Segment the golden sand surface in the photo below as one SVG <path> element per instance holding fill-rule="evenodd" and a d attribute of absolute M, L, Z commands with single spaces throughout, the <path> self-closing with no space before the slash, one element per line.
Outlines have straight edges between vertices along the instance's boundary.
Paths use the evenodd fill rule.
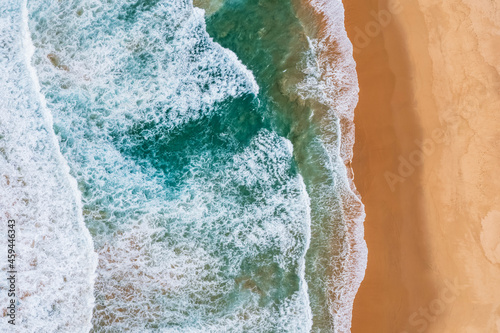
<path fill-rule="evenodd" d="M 360 88 L 360 99 L 355 112 L 356 137 L 353 164 L 356 185 L 366 206 L 365 235 L 369 251 L 367 272 L 354 302 L 352 333 L 402 333 L 422 332 L 479 333 L 500 332 L 500 176 L 500 2 L 487 0 L 343 0 L 346 12 L 346 29 L 353 44 Z"/>

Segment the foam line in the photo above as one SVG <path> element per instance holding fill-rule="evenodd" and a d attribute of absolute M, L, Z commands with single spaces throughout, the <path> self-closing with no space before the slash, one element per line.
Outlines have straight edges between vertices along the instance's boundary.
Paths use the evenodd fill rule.
<path fill-rule="evenodd" d="M 366 270 L 368 252 L 364 238 L 364 229 L 363 225 L 365 217 L 364 208 L 360 197 L 355 188 L 349 164 L 352 159 L 354 140 L 354 110 L 357 104 L 359 91 L 352 44 L 348 38 L 344 25 L 344 8 L 340 0 L 310 0 L 309 4 L 314 8 L 321 28 L 316 36 L 310 36 L 311 54 L 311 64 L 308 77 L 299 85 L 300 93 L 303 98 L 312 98 L 318 100 L 323 104 L 329 106 L 329 110 L 320 121 L 322 143 L 329 155 L 329 163 L 332 169 L 339 171 L 337 187 L 341 197 L 345 222 L 346 241 L 346 252 L 343 256 L 344 268 L 332 283 L 331 294 L 341 301 L 332 301 L 330 307 L 333 318 L 334 331 L 340 333 L 350 332 L 353 302 L 358 289 Z M 332 140 L 332 133 L 340 133 L 336 140 Z M 319 66 L 319 73 L 315 68 Z M 335 44 L 335 50 L 331 49 Z"/>
<path fill-rule="evenodd" d="M 2 44 L 0 64 L 5 73 L 0 79 L 0 123 L 1 149 L 0 162 L 2 193 L 0 197 L 1 219 L 16 219 L 16 244 L 17 254 L 16 267 L 18 274 L 16 299 L 18 308 L 15 327 L 8 324 L 5 317 L 0 318 L 0 330 L 16 332 L 53 332 L 65 330 L 80 332 L 89 332 L 93 303 L 93 278 L 97 262 L 90 235 L 83 222 L 80 200 L 75 180 L 70 177 L 69 168 L 60 152 L 52 125 L 52 118 L 41 94 L 36 73 L 31 64 L 33 49 L 28 27 L 28 14 L 25 2 L 0 2 L 0 39 Z M 0 248 L 6 249 L 6 236 L 2 232 Z M 0 298 L 1 304 L 7 304 L 6 294 L 2 293 Z M 3 278 L 0 283 L 3 291 L 6 283 Z M 2 261 L 2 271 L 7 270 Z"/>

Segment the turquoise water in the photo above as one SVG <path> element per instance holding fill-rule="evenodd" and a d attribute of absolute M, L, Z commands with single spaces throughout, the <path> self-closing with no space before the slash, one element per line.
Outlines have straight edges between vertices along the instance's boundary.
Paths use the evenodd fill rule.
<path fill-rule="evenodd" d="M 69 168 L 61 155 L 52 126 L 51 116 L 40 93 L 35 70 L 30 64 L 33 48 L 29 38 L 27 19 L 27 13 L 21 1 L 0 1 L 0 66 L 2 74 L 0 78 L 0 218 L 2 222 L 0 230 L 0 246 L 3 252 L 0 267 L 2 274 L 0 281 L 0 302 L 2 309 L 0 316 L 0 332 L 25 333 L 52 332 L 77 332 L 90 331 L 93 301 L 93 286 L 92 279 L 97 263 L 97 257 L 93 251 L 92 239 L 83 221 L 81 202 L 76 187 L 76 181 L 68 177 Z M 7 220 L 15 221 L 13 229 L 7 228 Z M 8 249 L 11 261 L 7 260 Z"/>
<path fill-rule="evenodd" d="M 81 193 L 83 220 L 91 235 L 98 260 L 95 278 L 91 332 L 331 332 L 335 324 L 332 303 L 342 302 L 342 267 L 347 248 L 343 196 L 346 179 L 340 156 L 330 156 L 314 114 L 328 111 L 328 106 L 308 94 L 304 81 L 319 76 L 313 46 L 296 14 L 294 2 L 263 0 L 230 0 L 199 4 L 210 9 L 207 13 L 184 0 L 116 1 L 81 0 L 75 1 L 29 0 L 27 7 L 31 37 L 35 50 L 32 60 L 62 153 Z M 329 142 L 339 145 L 338 120 L 334 116 Z"/>
<path fill-rule="evenodd" d="M 343 196 L 347 190 L 345 173 L 339 156 L 330 156 L 325 141 L 334 143 L 339 151 L 340 137 L 339 119 L 334 116 L 330 119 L 333 129 L 329 129 L 327 138 L 322 132 L 321 123 L 313 119 L 313 114 L 329 113 L 329 105 L 322 103 L 319 96 L 308 91 L 317 88 L 303 83 L 310 79 L 319 86 L 321 73 L 315 58 L 315 49 L 294 9 L 300 5 L 289 1 L 276 1 L 226 0 L 223 6 L 207 18 L 207 30 L 214 40 L 223 46 L 234 51 L 245 65 L 253 72 L 260 88 L 259 99 L 260 105 L 271 118 L 274 130 L 291 141 L 294 147 L 294 159 L 304 180 L 311 203 L 312 238 L 306 257 L 306 266 L 305 277 L 309 287 L 308 291 L 313 317 L 312 330 L 316 332 L 326 332 L 334 330 L 333 308 L 332 303 L 346 301 L 342 289 L 344 288 L 345 260 L 349 251 L 346 239 L 346 215 L 343 211 L 345 203 Z M 341 329 L 345 323 L 336 328 Z"/>

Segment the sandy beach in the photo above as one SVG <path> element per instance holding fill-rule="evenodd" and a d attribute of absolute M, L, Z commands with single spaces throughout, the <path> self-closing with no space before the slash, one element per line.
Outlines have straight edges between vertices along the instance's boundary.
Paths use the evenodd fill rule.
<path fill-rule="evenodd" d="M 346 11 L 346 28 L 353 45 L 360 87 L 360 99 L 355 112 L 356 137 L 353 164 L 356 185 L 366 206 L 365 237 L 369 251 L 366 275 L 354 302 L 352 333 L 452 332 L 500 332 L 500 181 L 497 175 L 497 168 L 500 162 L 500 132 L 498 128 L 500 104 L 500 59 L 500 10 L 493 1 L 449 0 L 437 3 L 429 0 L 386 1 L 366 0 L 343 0 Z"/>

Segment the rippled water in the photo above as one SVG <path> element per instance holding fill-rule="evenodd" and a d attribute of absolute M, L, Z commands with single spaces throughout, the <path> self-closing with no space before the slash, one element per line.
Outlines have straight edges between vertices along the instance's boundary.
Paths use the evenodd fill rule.
<path fill-rule="evenodd" d="M 30 138 L 38 132 L 52 149 L 33 150 L 50 163 L 39 173 L 40 180 L 54 168 L 62 170 L 51 185 L 61 198 L 51 212 L 55 225 L 74 220 L 74 232 L 57 245 L 64 261 L 88 265 L 87 274 L 69 278 L 77 285 L 86 287 L 86 293 L 68 293 L 71 302 L 79 302 L 80 310 L 63 302 L 49 301 L 53 310 L 37 321 L 25 312 L 25 328 L 36 333 L 35 324 L 50 331 L 83 331 L 104 332 L 327 332 L 335 330 L 334 303 L 343 301 L 341 268 L 348 251 L 344 193 L 350 191 L 340 152 L 331 154 L 340 147 L 340 121 L 316 92 L 322 75 L 317 59 L 315 41 L 308 37 L 295 11 L 297 4 L 286 1 L 260 0 L 194 1 L 204 11 L 183 0 L 115 1 L 82 0 L 76 1 L 28 0 L 23 22 L 22 6 L 2 4 L 2 27 L 13 39 L 3 38 L 2 45 L 13 45 L 24 25 L 35 49 L 32 57 L 22 43 L 2 52 L 9 76 L 2 83 L 2 93 L 8 98 L 0 128 L 8 128 L 7 123 L 39 123 L 44 109 L 52 121 L 39 128 L 30 128 Z M 328 139 L 315 117 L 323 112 L 331 115 Z M 83 322 L 71 330 L 61 319 L 70 311 Z M 93 258 L 87 228 L 99 259 L 94 276 Z M 22 74 L 22 85 L 12 86 L 16 71 Z M 27 113 L 18 103 L 23 97 L 31 107 Z M 12 136 L 2 141 L 3 147 L 16 144 Z M 58 295 L 57 284 L 50 284 L 52 294 Z M 43 194 L 33 192 L 30 196 L 43 199 Z M 14 61 L 23 62 L 23 67 L 13 67 Z M 68 212 L 58 211 L 56 207 L 69 207 Z M 48 270 L 62 266 L 53 262 Z"/>

